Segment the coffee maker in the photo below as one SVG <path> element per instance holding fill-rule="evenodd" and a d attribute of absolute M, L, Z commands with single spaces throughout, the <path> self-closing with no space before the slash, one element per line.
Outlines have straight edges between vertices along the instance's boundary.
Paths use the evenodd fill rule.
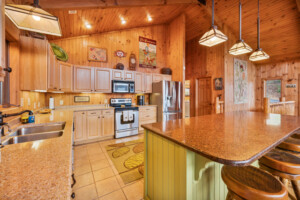
<path fill-rule="evenodd" d="M 144 95 L 140 95 L 138 96 L 137 97 L 137 104 L 140 105 L 145 105 L 145 96 Z"/>

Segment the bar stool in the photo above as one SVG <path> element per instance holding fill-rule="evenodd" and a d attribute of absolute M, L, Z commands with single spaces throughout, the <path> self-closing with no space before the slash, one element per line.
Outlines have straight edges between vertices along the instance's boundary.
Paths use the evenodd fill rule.
<path fill-rule="evenodd" d="M 298 134 L 296 134 L 288 138 L 279 145 L 278 144 L 278 148 L 289 151 L 289 153 L 291 153 L 295 155 L 300 156 L 300 139 L 299 139 L 296 138 L 298 137 L 300 138 L 300 134 L 299 137 Z"/>
<path fill-rule="evenodd" d="M 297 180 L 300 180 L 300 158 L 292 154 L 276 149 L 274 149 L 261 158 L 259 161 L 260 168 L 265 170 L 276 176 L 280 177 L 280 178 L 287 188 L 288 186 L 288 181 L 284 181 L 287 180 L 291 181 L 293 189 L 297 199 L 300 199 L 300 191 Z"/>
<path fill-rule="evenodd" d="M 288 194 L 286 189 L 280 181 L 270 174 L 258 168 L 251 166 L 242 167 L 228 166 L 223 166 L 221 174 L 223 180 L 227 186 L 228 190 L 228 194 L 227 195 L 226 200 L 235 200 L 254 199 L 265 200 L 269 199 L 276 200 L 288 200 Z"/>

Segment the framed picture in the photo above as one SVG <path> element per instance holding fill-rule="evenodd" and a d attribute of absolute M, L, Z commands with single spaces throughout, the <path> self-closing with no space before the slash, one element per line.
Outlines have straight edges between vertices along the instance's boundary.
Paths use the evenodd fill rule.
<path fill-rule="evenodd" d="M 88 46 L 88 60 L 91 61 L 103 62 L 107 62 L 107 49 L 103 48 L 94 47 L 90 46 Z"/>
<path fill-rule="evenodd" d="M 215 78 L 214 81 L 215 90 L 222 90 L 223 88 L 223 79 L 221 78 Z"/>

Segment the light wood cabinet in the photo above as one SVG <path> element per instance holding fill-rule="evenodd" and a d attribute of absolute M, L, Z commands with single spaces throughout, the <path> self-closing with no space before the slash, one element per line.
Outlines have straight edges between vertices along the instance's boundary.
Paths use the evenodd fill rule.
<path fill-rule="evenodd" d="M 112 79 L 115 80 L 123 80 L 124 78 L 124 71 L 122 70 L 112 70 Z"/>
<path fill-rule="evenodd" d="M 164 80 L 171 81 L 172 80 L 172 76 L 170 75 L 162 75 L 162 79 Z"/>
<path fill-rule="evenodd" d="M 60 81 L 59 70 L 59 66 L 58 66 L 56 58 L 53 52 L 52 53 L 52 49 L 50 45 L 51 44 L 48 44 L 47 53 L 48 76 L 48 90 L 56 90 L 60 87 L 59 83 Z"/>
<path fill-rule="evenodd" d="M 94 87 L 93 82 L 94 82 L 94 78 L 93 74 L 94 72 L 92 67 L 78 66 L 74 66 L 74 91 L 77 92 L 92 92 L 94 91 Z"/>
<path fill-rule="evenodd" d="M 75 128 L 74 133 L 74 140 L 75 144 L 80 144 L 89 142 L 102 140 L 115 137 L 114 136 L 114 110 L 110 109 L 105 109 L 101 110 L 94 110 L 88 111 L 74 112 L 74 124 Z"/>
<path fill-rule="evenodd" d="M 134 81 L 135 80 L 134 73 L 133 71 L 124 71 L 124 80 L 129 81 Z"/>
<path fill-rule="evenodd" d="M 144 130 L 141 126 L 141 125 L 150 123 L 154 123 L 157 122 L 157 107 L 155 106 L 143 106 L 139 107 L 139 131 L 143 131 Z"/>
<path fill-rule="evenodd" d="M 87 139 L 87 133 L 86 135 L 87 126 L 86 113 L 85 111 L 81 111 L 79 112 L 74 112 L 74 141 L 77 142 L 83 141 Z"/>
<path fill-rule="evenodd" d="M 99 68 L 95 68 L 95 84 L 94 89 L 96 92 L 111 93 L 112 91 L 112 74 L 111 69 Z"/>
<path fill-rule="evenodd" d="M 135 93 L 143 93 L 144 91 L 144 74 L 140 72 L 136 72 L 135 75 Z"/>
<path fill-rule="evenodd" d="M 20 36 L 20 90 L 42 90 L 46 91 L 48 83 L 47 80 L 47 47 L 48 43 L 47 40 L 43 40 L 25 36 Z"/>
<path fill-rule="evenodd" d="M 153 82 L 154 83 L 159 82 L 163 80 L 163 78 L 161 74 L 153 74 L 152 78 Z"/>
<path fill-rule="evenodd" d="M 68 92 L 72 92 L 73 80 L 73 66 L 71 64 L 62 62 L 58 62 L 59 68 L 59 86 L 60 84 L 59 90 L 61 91 Z"/>
<path fill-rule="evenodd" d="M 145 81 L 144 85 L 145 89 L 144 87 L 144 93 L 152 93 L 152 74 L 148 73 L 146 74 L 144 74 L 144 83 Z"/>

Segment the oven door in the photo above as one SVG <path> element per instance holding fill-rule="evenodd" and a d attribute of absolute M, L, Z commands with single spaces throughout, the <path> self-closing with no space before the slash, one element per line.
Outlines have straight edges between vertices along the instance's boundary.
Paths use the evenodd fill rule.
<path fill-rule="evenodd" d="M 113 93 L 129 93 L 129 83 L 123 82 L 117 82 L 113 81 L 112 84 Z"/>
<path fill-rule="evenodd" d="M 139 125 L 138 118 L 139 120 L 138 111 L 134 111 L 133 113 L 134 117 L 133 116 L 134 120 L 133 122 L 123 122 L 122 117 L 123 119 L 122 111 L 119 111 L 115 112 L 115 131 L 122 131 L 127 130 L 134 129 L 138 128 L 138 123 Z"/>

